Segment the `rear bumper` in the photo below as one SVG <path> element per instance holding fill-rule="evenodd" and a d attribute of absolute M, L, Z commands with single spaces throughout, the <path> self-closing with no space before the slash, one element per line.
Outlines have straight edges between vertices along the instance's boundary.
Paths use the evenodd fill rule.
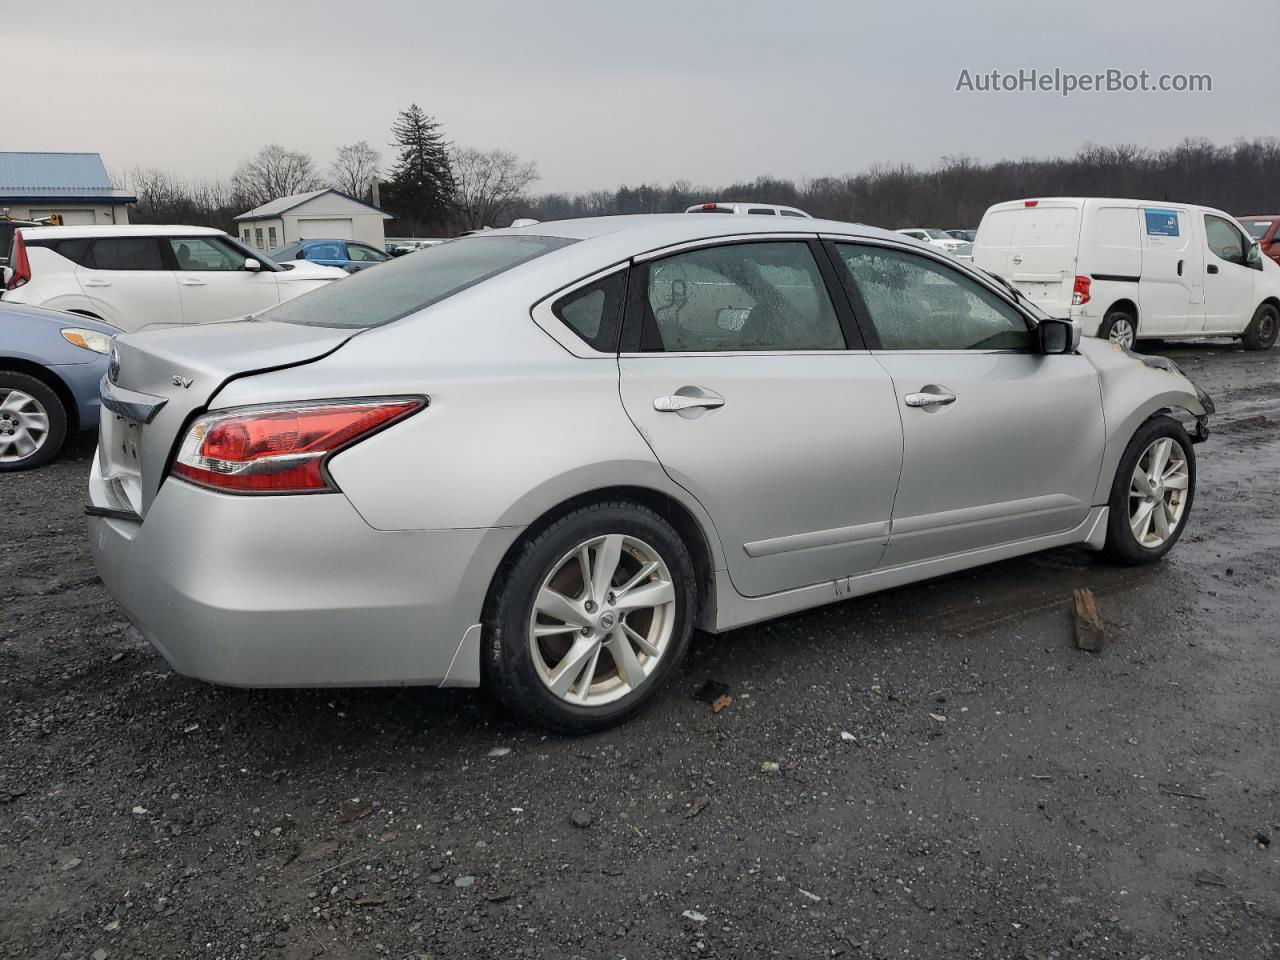
<path fill-rule="evenodd" d="M 485 593 L 503 554 L 519 533 L 518 528 L 384 532 L 370 528 L 341 494 L 270 497 L 228 496 L 169 479 L 162 486 L 142 523 L 106 516 L 89 516 L 90 545 L 101 578 L 135 625 L 179 673 L 216 683 L 240 686 L 478 685 L 479 677 L 477 630 L 463 643 L 469 629 L 479 621 Z M 96 459 L 90 480 L 90 505 L 107 509 L 115 504 L 102 485 Z"/>

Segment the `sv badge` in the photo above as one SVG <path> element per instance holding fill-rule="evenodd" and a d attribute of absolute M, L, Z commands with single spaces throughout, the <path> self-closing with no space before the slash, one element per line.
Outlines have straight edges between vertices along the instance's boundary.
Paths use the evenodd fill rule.
<path fill-rule="evenodd" d="M 193 378 L 186 377 L 179 375 L 174 375 L 172 378 L 173 385 L 189 389 L 193 382 Z"/>

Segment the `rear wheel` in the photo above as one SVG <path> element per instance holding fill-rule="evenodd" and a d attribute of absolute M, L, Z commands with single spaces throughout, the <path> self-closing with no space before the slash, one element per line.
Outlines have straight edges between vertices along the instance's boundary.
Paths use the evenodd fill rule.
<path fill-rule="evenodd" d="M 1246 350 L 1263 350 L 1271 348 L 1276 341 L 1278 330 L 1280 326 L 1280 311 L 1273 304 L 1261 304 L 1255 313 L 1248 327 L 1242 337 L 1242 344 Z"/>
<path fill-rule="evenodd" d="M 677 667 L 689 644 L 696 599 L 696 582 L 690 555 L 675 530 L 656 512 L 637 504 L 615 502 L 585 507 L 567 515 L 522 546 L 500 576 L 485 612 L 484 682 L 506 707 L 543 726 L 563 733 L 586 733 L 623 722 L 653 698 Z"/>
<path fill-rule="evenodd" d="M 1114 560 L 1133 565 L 1153 562 L 1164 556 L 1178 540 L 1189 516 L 1195 493 L 1196 463 L 1190 438 L 1178 421 L 1166 416 L 1158 416 L 1146 422 L 1134 435 L 1120 461 L 1109 501 L 1108 533 L 1105 550 Z"/>
<path fill-rule="evenodd" d="M 1114 309 L 1107 314 L 1099 328 L 1098 336 L 1129 348 L 1133 347 L 1136 341 L 1136 331 L 1137 323 L 1136 319 L 1129 311 L 1122 309 Z"/>
<path fill-rule="evenodd" d="M 10 371 L 0 371 L 0 472 L 8 472 L 37 467 L 52 460 L 61 448 L 66 435 L 67 419 L 65 408 L 55 392 L 43 382 L 27 374 Z"/>

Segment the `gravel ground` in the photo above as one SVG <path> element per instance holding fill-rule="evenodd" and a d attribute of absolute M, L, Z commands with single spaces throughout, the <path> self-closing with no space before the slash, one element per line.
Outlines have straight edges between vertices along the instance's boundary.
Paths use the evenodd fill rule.
<path fill-rule="evenodd" d="M 218 688 L 179 677 L 129 627 L 96 578 L 84 545 L 83 488 L 92 448 L 82 444 L 46 470 L 0 478 L 0 744 L 0 955 L 25 958 L 683 957 L 1274 958 L 1280 955 L 1280 658 L 1276 657 L 1280 515 L 1271 509 L 1280 457 L 1280 356 L 1202 344 L 1165 349 L 1218 400 L 1214 437 L 1200 447 L 1200 489 L 1187 533 L 1166 563 L 1136 571 L 1113 568 L 1080 549 L 1056 551 L 714 637 L 697 637 L 688 662 L 656 707 L 623 728 L 585 739 L 553 739 L 512 724 L 478 691 L 250 691 Z M 1077 585 L 1094 589 L 1112 644 L 1097 656 L 1073 649 L 1069 597 Z M 709 680 L 727 685 L 733 702 L 719 713 L 693 695 Z"/>

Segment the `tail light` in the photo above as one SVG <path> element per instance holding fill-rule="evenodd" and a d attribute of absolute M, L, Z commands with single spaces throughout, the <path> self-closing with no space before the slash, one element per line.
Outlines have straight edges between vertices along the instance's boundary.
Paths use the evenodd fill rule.
<path fill-rule="evenodd" d="M 1090 296 L 1091 278 L 1087 276 L 1075 276 L 1072 300 L 1072 306 L 1078 306 L 1086 304 L 1090 301 Z"/>
<path fill-rule="evenodd" d="M 5 289 L 13 290 L 29 282 L 31 278 L 31 268 L 25 243 L 21 231 L 14 232 L 9 266 L 13 272 Z"/>
<path fill-rule="evenodd" d="M 247 407 L 202 416 L 193 423 L 184 438 L 172 468 L 173 475 L 201 486 L 232 493 L 286 494 L 337 491 L 325 467 L 329 457 L 426 406 L 423 397 L 353 401 L 340 401 Z"/>
<path fill-rule="evenodd" d="M 1024 208 L 1034 208 L 1038 206 L 1039 200 L 1024 200 Z"/>

